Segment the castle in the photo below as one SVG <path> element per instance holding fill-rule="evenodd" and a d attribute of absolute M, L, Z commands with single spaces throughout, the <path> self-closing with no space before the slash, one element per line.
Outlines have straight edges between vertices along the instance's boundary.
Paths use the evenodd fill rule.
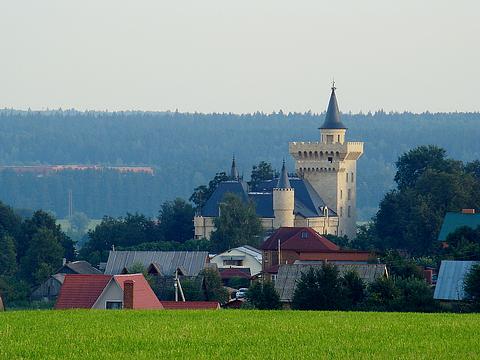
<path fill-rule="evenodd" d="M 320 128 L 320 139 L 316 142 L 293 142 L 289 144 L 289 152 L 295 161 L 296 176 L 288 176 L 284 161 L 280 175 L 277 179 L 263 181 L 253 189 L 249 189 L 247 184 L 239 177 L 234 158 L 229 180 L 221 182 L 194 219 L 195 238 L 209 238 L 214 228 L 214 220 L 219 214 L 219 206 L 226 193 L 234 193 L 244 201 L 253 201 L 263 226 L 267 230 L 274 230 L 280 227 L 309 227 L 321 234 L 346 235 L 350 238 L 354 238 L 356 234 L 356 162 L 363 153 L 363 142 L 346 142 L 347 127 L 341 122 L 335 91 L 337 89 L 333 85 L 324 123 Z"/>

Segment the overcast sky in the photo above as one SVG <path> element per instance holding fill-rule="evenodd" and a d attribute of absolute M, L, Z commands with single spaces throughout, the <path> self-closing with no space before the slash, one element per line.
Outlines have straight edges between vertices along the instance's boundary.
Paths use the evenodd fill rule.
<path fill-rule="evenodd" d="M 419 112 L 428 111 L 480 111 L 480 2 L 476 0 L 329 0 L 235 0 L 0 0 L 0 107 L 43 109 L 66 108 L 109 110 L 168 110 L 212 112 L 295 111 L 324 111 L 327 105 L 331 81 L 334 76 L 338 89 L 337 94 L 341 110 L 354 112 L 380 109 Z"/>

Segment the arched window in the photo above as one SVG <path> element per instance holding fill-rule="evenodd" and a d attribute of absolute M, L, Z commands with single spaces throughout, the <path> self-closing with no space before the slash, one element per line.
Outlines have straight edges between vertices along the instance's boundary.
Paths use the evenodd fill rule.
<path fill-rule="evenodd" d="M 308 155 L 307 151 L 304 151 L 304 156 L 306 159 Z"/>
<path fill-rule="evenodd" d="M 301 159 L 302 155 L 302 152 L 300 151 L 298 151 L 298 155 Z"/>
<path fill-rule="evenodd" d="M 309 153 L 309 157 L 312 158 L 313 156 L 313 154 L 311 150 Z"/>

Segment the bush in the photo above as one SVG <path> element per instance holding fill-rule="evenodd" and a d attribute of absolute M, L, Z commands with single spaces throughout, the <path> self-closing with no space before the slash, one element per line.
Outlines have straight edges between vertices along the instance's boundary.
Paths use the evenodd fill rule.
<path fill-rule="evenodd" d="M 273 310 L 281 308 L 281 304 L 279 296 L 275 289 L 273 284 L 269 281 L 265 281 L 263 284 L 257 280 L 250 288 L 246 296 L 249 304 L 248 306 L 261 310 Z"/>

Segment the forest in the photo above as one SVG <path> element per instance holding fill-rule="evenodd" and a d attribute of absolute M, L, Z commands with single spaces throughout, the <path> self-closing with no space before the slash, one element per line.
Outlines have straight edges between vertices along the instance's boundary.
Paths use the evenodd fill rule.
<path fill-rule="evenodd" d="M 155 167 L 155 174 L 122 174 L 112 170 L 94 171 L 66 171 L 44 175 L 28 173 L 18 174 L 10 170 L 0 171 L 0 200 L 18 209 L 42 209 L 50 211 L 60 218 L 66 217 L 68 208 L 68 191 L 72 190 L 75 211 L 83 212 L 92 218 L 100 218 L 104 215 L 116 216 L 137 212 L 154 217 L 162 203 L 179 197 L 188 199 L 196 186 L 208 183 L 216 173 L 227 170 L 234 153 L 241 173 L 248 179 L 253 165 L 265 160 L 278 169 L 284 157 L 290 171 L 294 171 L 294 164 L 288 153 L 288 141 L 315 141 L 319 138 L 318 128 L 322 123 L 324 114 L 282 112 L 243 114 L 212 114 L 165 112 L 81 112 L 73 110 L 23 111 L 0 109 L 0 167 L 10 165 L 81 164 L 92 165 L 138 165 Z M 342 120 L 349 129 L 346 136 L 349 141 L 365 141 L 365 152 L 358 164 L 358 208 L 359 220 L 367 220 L 376 213 L 380 201 L 394 185 L 395 163 L 399 155 L 418 145 L 435 144 L 445 149 L 449 157 L 464 161 L 479 159 L 478 129 L 480 113 L 389 113 L 379 111 L 365 114 L 342 114 Z"/>

